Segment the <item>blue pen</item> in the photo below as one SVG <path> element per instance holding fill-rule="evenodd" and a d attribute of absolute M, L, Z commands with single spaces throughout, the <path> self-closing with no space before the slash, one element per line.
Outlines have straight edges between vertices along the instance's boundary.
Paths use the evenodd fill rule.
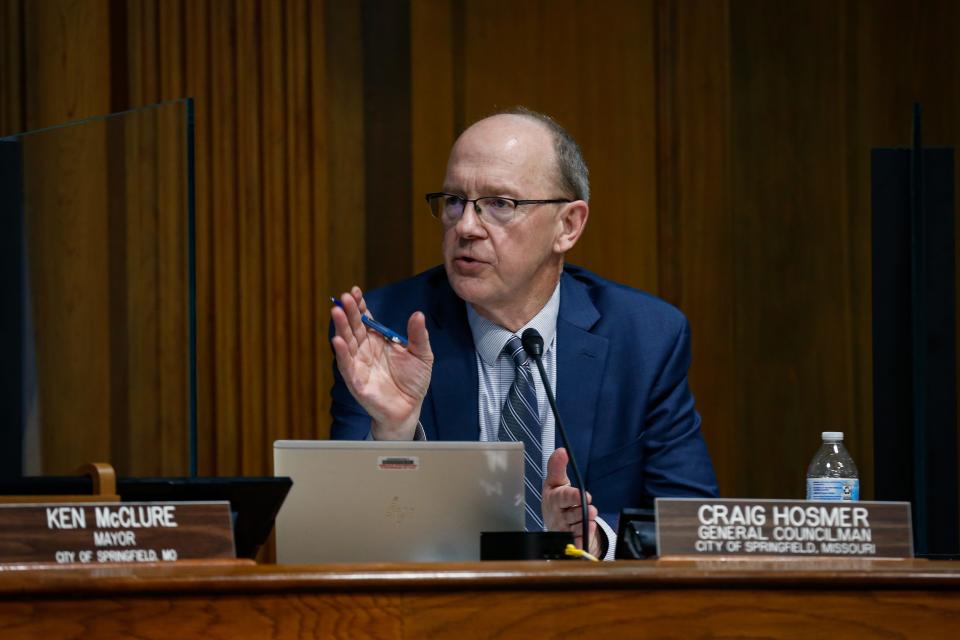
<path fill-rule="evenodd" d="M 364 325 L 380 334 L 386 340 L 402 346 L 408 347 L 408 340 L 396 332 L 369 317 L 365 314 L 361 314 L 361 319 Z M 343 308 L 342 302 L 334 297 L 330 297 L 331 301 L 338 307 Z"/>

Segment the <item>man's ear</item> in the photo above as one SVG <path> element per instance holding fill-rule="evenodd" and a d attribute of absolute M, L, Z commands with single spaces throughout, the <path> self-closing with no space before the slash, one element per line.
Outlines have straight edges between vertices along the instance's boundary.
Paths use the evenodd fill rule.
<path fill-rule="evenodd" d="M 559 233 L 555 241 L 554 248 L 555 252 L 563 254 L 572 249 L 584 231 L 589 215 L 589 205 L 584 200 L 577 200 L 565 205 L 559 216 L 558 222 L 560 226 Z"/>

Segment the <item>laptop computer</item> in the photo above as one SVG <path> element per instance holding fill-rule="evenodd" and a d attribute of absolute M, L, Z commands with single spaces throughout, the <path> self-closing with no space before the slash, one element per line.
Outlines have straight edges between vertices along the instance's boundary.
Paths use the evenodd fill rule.
<path fill-rule="evenodd" d="M 276 519 L 277 563 L 383 562 L 480 560 L 480 532 L 485 531 L 522 531 L 524 527 L 523 452 L 522 443 L 477 442 L 283 441 L 274 442 L 274 471 L 276 476 L 289 476 L 294 483 Z"/>

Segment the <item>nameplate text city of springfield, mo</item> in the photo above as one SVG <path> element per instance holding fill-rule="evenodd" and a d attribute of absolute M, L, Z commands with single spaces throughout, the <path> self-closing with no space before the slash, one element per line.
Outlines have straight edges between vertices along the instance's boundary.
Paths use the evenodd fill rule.
<path fill-rule="evenodd" d="M 691 499 L 656 499 L 658 554 L 662 557 L 674 555 L 834 556 L 885 558 L 908 558 L 913 556 L 912 528 L 909 502 L 819 502 L 795 500 Z"/>
<path fill-rule="evenodd" d="M 68 563 L 165 562 L 187 559 L 235 558 L 229 503 L 224 501 L 205 502 L 16 504 L 0 505 L 0 564 Z"/>

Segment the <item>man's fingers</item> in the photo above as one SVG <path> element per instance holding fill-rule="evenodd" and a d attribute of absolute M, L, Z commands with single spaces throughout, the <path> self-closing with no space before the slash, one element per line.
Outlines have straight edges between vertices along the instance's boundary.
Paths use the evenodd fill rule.
<path fill-rule="evenodd" d="M 564 510 L 563 515 L 564 520 L 568 526 L 579 526 L 582 522 L 582 510 L 578 505 L 577 507 Z M 592 505 L 588 505 L 588 510 L 590 521 L 593 522 L 598 515 L 598 509 Z"/>
<path fill-rule="evenodd" d="M 566 473 L 566 468 L 569 460 L 568 455 L 565 449 L 561 447 L 556 449 L 549 459 L 547 469 L 547 476 L 544 481 L 544 491 L 570 484 L 569 480 Z"/>
<path fill-rule="evenodd" d="M 422 312 L 418 311 L 410 316 L 407 327 L 408 348 L 411 353 L 418 358 L 424 361 L 432 362 L 433 356 L 429 340 L 429 336 L 426 326 L 425 316 Z"/>
<path fill-rule="evenodd" d="M 366 337 L 366 329 L 361 319 L 361 315 L 357 301 L 353 295 L 344 293 L 341 297 L 341 303 L 351 330 L 359 343 Z"/>
<path fill-rule="evenodd" d="M 582 528 L 578 527 L 573 533 L 574 535 L 574 542 L 575 546 L 581 549 L 585 548 L 582 538 Z M 589 526 L 588 534 L 592 542 L 597 540 L 598 533 L 597 532 L 597 525 L 592 521 Z M 599 548 L 595 548 L 590 550 L 593 552 L 599 552 Z M 599 547 L 599 543 L 595 546 Z"/>
<path fill-rule="evenodd" d="M 562 509 L 575 508 L 580 508 L 581 504 L 580 491 L 571 485 L 567 485 L 554 488 L 556 504 Z M 592 497 L 588 491 L 586 495 L 588 505 L 592 503 Z"/>
<path fill-rule="evenodd" d="M 349 323 L 346 312 L 342 309 L 338 307 L 334 307 L 331 311 L 331 317 L 334 323 L 335 337 L 340 337 L 348 351 L 349 355 L 355 355 L 357 347 L 357 340 Z"/>
<path fill-rule="evenodd" d="M 571 486 L 568 489 L 564 488 L 560 498 L 563 500 L 562 505 L 565 508 L 575 508 L 579 509 L 581 506 L 580 490 L 575 487 Z M 588 505 L 592 505 L 592 497 L 590 493 L 586 491 L 586 501 Z"/>
<path fill-rule="evenodd" d="M 360 313 L 372 318 L 372 316 L 369 312 L 361 288 L 355 285 L 351 289 L 350 294 L 354 299 Z"/>
<path fill-rule="evenodd" d="M 344 339 L 339 335 L 335 335 L 332 339 L 332 345 L 335 352 L 335 358 L 341 374 L 345 379 L 348 378 L 348 373 L 352 366 L 352 358 L 349 347 Z"/>

